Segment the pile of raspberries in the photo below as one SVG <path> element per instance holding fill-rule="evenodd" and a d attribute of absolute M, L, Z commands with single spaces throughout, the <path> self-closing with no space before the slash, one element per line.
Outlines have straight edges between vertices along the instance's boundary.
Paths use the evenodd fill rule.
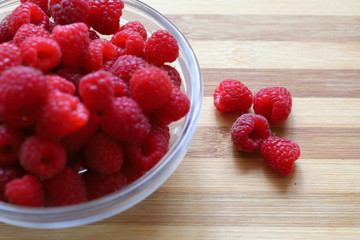
<path fill-rule="evenodd" d="M 175 68 L 167 64 L 175 61 L 179 54 L 179 47 L 175 38 L 167 30 L 159 30 L 148 35 L 144 25 L 138 21 L 132 21 L 120 26 L 120 18 L 125 4 L 120 0 L 21 0 L 21 4 L 0 23 L 0 200 L 18 205 L 37 207 L 72 205 L 95 199 L 116 191 L 139 178 L 150 169 L 167 153 L 170 139 L 169 124 L 182 118 L 188 113 L 190 106 L 189 98 L 180 90 L 181 76 Z M 98 35 L 110 35 L 107 40 Z"/>
<path fill-rule="evenodd" d="M 270 87 L 261 89 L 253 96 L 252 92 L 240 81 L 233 79 L 224 79 L 214 91 L 214 106 L 221 112 L 230 112 L 241 113 L 248 112 L 252 105 L 255 113 L 247 113 L 243 114 L 236 120 L 231 129 L 231 137 L 234 144 L 240 151 L 249 152 L 254 152 L 259 151 L 265 162 L 277 172 L 284 175 L 289 175 L 292 171 L 294 162 L 300 157 L 300 149 L 299 145 L 287 139 L 271 136 L 271 132 L 269 127 L 269 123 L 277 124 L 282 122 L 287 119 L 291 111 L 292 105 L 292 98 L 290 93 L 285 87 Z"/>

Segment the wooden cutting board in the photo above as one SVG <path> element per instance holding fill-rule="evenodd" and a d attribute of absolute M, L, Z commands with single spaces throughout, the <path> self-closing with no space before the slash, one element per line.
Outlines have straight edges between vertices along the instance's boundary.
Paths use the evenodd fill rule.
<path fill-rule="evenodd" d="M 203 72 L 205 95 L 201 119 L 187 155 L 178 169 L 164 185 L 147 199 L 124 213 L 103 221 L 76 228 L 53 230 L 32 230 L 0 224 L 1 231 L 0 239 L 97 239 L 162 239 L 166 240 L 181 239 L 360 239 L 360 0 L 354 0 L 205 0 L 201 1 L 185 0 L 178 1 L 156 0 L 147 0 L 146 3 L 163 13 L 178 26 L 188 39 L 198 57 Z M 232 145 L 229 135 L 229 129 L 238 116 L 233 114 L 219 114 L 212 105 L 212 93 L 218 83 L 225 78 L 239 79 L 255 92 L 261 88 L 271 86 L 283 86 L 289 89 L 293 96 L 294 105 L 290 118 L 283 124 L 272 127 L 274 134 L 295 141 L 301 146 L 302 156 L 297 162 L 294 174 L 288 177 L 280 176 L 264 165 L 257 154 L 246 154 L 238 152 Z"/>

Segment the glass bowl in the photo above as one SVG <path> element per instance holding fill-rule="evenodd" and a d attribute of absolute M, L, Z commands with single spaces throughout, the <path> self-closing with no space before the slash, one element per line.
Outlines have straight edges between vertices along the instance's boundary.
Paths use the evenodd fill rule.
<path fill-rule="evenodd" d="M 120 213 L 128 209 L 141 201 L 158 189 L 170 176 L 178 166 L 186 154 L 189 144 L 194 133 L 198 122 L 202 104 L 203 90 L 202 80 L 199 66 L 196 58 L 189 44 L 185 38 L 181 33 L 171 22 L 158 12 L 140 1 L 132 0 L 124 0 L 125 6 L 121 22 L 138 20 L 142 22 L 150 34 L 155 31 L 161 29 L 166 29 L 177 39 L 179 46 L 180 52 L 178 60 L 171 64 L 178 70 L 182 77 L 182 89 L 189 97 L 191 104 L 190 110 L 186 117 L 181 120 L 170 125 L 171 133 L 171 139 L 168 153 L 164 156 L 160 162 L 139 179 L 117 192 L 95 200 L 80 204 L 64 207 L 32 208 L 18 206 L 2 202 L 0 202 L 0 221 L 8 224 L 33 228 L 62 228 L 82 225 L 98 221 Z M 0 1 L 0 18 L 3 18 L 21 3 L 20 1 L 12 0 Z"/>

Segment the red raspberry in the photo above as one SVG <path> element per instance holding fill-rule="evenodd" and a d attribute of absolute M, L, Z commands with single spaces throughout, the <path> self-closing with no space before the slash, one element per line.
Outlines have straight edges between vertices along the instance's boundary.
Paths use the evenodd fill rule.
<path fill-rule="evenodd" d="M 114 98 L 114 88 L 112 79 L 113 75 L 108 72 L 100 70 L 96 72 L 86 75 L 80 80 L 79 91 L 80 95 L 82 98 L 85 104 L 89 109 L 97 111 L 102 111 L 111 104 Z"/>
<path fill-rule="evenodd" d="M 110 70 L 114 75 L 125 81 L 125 83 L 128 83 L 131 77 L 134 73 L 136 71 L 140 69 L 144 68 L 148 66 L 148 64 L 144 59 L 131 55 L 124 55 L 117 58 L 117 59 L 112 66 Z"/>
<path fill-rule="evenodd" d="M 97 34 L 98 33 L 92 30 L 90 30 L 89 33 L 90 40 L 93 40 L 100 39 L 100 36 Z"/>
<path fill-rule="evenodd" d="M 244 84 L 237 80 L 231 79 L 223 80 L 215 90 L 213 95 L 214 97 L 214 104 L 217 109 L 222 112 L 244 112 L 248 111 L 252 104 L 253 97 L 252 93 Z"/>
<path fill-rule="evenodd" d="M 125 25 L 121 26 L 120 31 L 127 29 L 130 30 L 137 32 L 141 35 L 144 41 L 148 40 L 147 39 L 147 32 L 145 28 L 141 22 L 139 21 L 130 21 L 132 22 L 127 22 Z"/>
<path fill-rule="evenodd" d="M 139 70 L 135 72 L 131 78 L 129 83 L 130 87 L 130 91 L 131 97 L 139 103 L 143 110 L 150 110 L 158 108 L 162 106 L 169 100 L 172 90 L 173 86 L 169 77 L 166 72 L 156 67 L 148 67 Z"/>
<path fill-rule="evenodd" d="M 6 184 L 13 180 L 17 178 L 21 178 L 25 173 L 25 171 L 20 167 L 16 165 L 17 166 L 0 167 L 0 195 L 3 196 L 4 194 Z"/>
<path fill-rule="evenodd" d="M 0 125 L 0 166 L 8 166 L 14 164 L 18 161 L 19 153 L 21 145 L 25 138 L 25 137 L 22 132 L 18 130 L 5 125 Z"/>
<path fill-rule="evenodd" d="M 56 72 L 57 75 L 66 79 L 74 84 L 76 88 L 78 88 L 80 80 L 83 76 L 82 74 L 78 72 L 68 68 L 62 68 L 57 71 Z"/>
<path fill-rule="evenodd" d="M 57 75 L 47 75 L 46 78 L 48 85 L 48 87 L 49 91 L 57 89 L 58 90 L 64 93 L 74 95 L 76 88 L 74 84 L 70 81 Z"/>
<path fill-rule="evenodd" d="M 48 8 L 48 0 L 21 0 L 21 4 L 22 3 L 30 2 L 33 3 L 37 5 L 49 16 L 50 16 L 50 14 Z"/>
<path fill-rule="evenodd" d="M 116 97 L 129 96 L 129 90 L 127 85 L 124 81 L 119 78 L 115 76 L 113 76 L 112 80 L 114 88 L 114 92 Z"/>
<path fill-rule="evenodd" d="M 86 190 L 85 185 L 81 177 L 74 171 L 70 167 L 65 167 L 63 170 L 52 178 L 44 181 L 44 186 L 46 198 L 46 204 L 49 206 L 63 206 L 76 204 L 84 202 L 86 199 Z"/>
<path fill-rule="evenodd" d="M 22 144 L 20 152 L 20 162 L 24 169 L 42 178 L 50 178 L 54 176 L 63 169 L 66 162 L 66 153 L 63 146 L 57 142 L 51 140 L 45 139 L 35 136 L 29 138 Z"/>
<path fill-rule="evenodd" d="M 38 207 L 42 207 L 44 204 L 44 194 L 41 181 L 36 177 L 32 175 L 28 174 L 23 177 L 15 179 L 6 184 L 5 189 L 5 195 L 9 202 L 13 204 L 25 206 Z"/>
<path fill-rule="evenodd" d="M 153 111 L 153 115 L 156 121 L 161 124 L 163 125 L 167 125 L 182 118 L 183 117 L 187 114 L 190 108 L 190 102 L 187 96 L 178 89 L 179 88 L 173 87 L 172 90 L 169 100 L 161 107 Z"/>
<path fill-rule="evenodd" d="M 138 32 L 130 30 L 131 29 L 126 29 L 116 33 L 113 37 L 112 36 L 111 42 L 122 49 L 122 54 L 120 55 L 124 55 L 126 54 L 138 56 L 142 55 L 144 47 L 144 41 L 142 37 Z"/>
<path fill-rule="evenodd" d="M 299 145 L 289 140 L 280 138 L 275 136 L 274 137 L 270 137 L 263 141 L 261 148 L 261 154 L 265 161 L 276 171 L 281 174 L 286 175 L 291 173 L 293 166 L 294 162 L 300 157 L 300 149 Z"/>
<path fill-rule="evenodd" d="M 87 23 L 90 9 L 89 2 L 88 0 L 49 0 L 49 10 L 56 24 L 64 25 L 78 22 L 82 22 Z"/>
<path fill-rule="evenodd" d="M 89 22 L 91 26 L 97 31 L 102 34 L 109 35 L 114 34 L 118 31 L 119 27 L 120 18 L 122 14 L 122 10 L 124 7 L 124 3 L 120 0 L 114 0 L 110 1 L 106 0 L 90 0 L 90 11 Z"/>
<path fill-rule="evenodd" d="M 87 199 L 90 200 L 96 199 L 104 196 L 114 192 L 126 186 L 127 182 L 126 181 L 126 177 L 120 172 L 116 172 L 112 174 L 107 175 L 101 174 L 91 171 L 87 171 L 83 176 L 85 181 L 87 192 Z"/>
<path fill-rule="evenodd" d="M 271 123 L 279 123 L 287 119 L 291 111 L 292 103 L 292 98 L 290 92 L 286 88 L 280 87 L 271 87 L 265 88 L 260 90 L 254 97 L 254 106 L 253 106 L 255 113 L 259 114 L 265 117 Z"/>
<path fill-rule="evenodd" d="M 249 114 L 244 114 L 237 119 L 233 125 L 231 129 L 231 137 L 234 144 L 239 150 L 247 152 L 254 152 L 259 150 L 262 143 L 264 139 L 270 137 L 270 131 L 269 126 L 267 120 L 263 117 L 259 115 L 253 114 L 247 113 Z"/>
<path fill-rule="evenodd" d="M 47 95 L 47 82 L 45 76 L 38 70 L 28 67 L 19 66 L 10 68 L 2 73 L 0 77 L 0 103 L 2 119 L 4 122 L 11 126 L 18 127 L 30 126 L 36 119 L 38 111 L 45 100 Z"/>
<path fill-rule="evenodd" d="M 40 112 L 37 127 L 38 134 L 49 137 L 63 137 L 72 133 L 84 127 L 88 120 L 89 116 L 89 112 L 86 108 L 80 101 L 77 97 L 61 92 L 57 90 L 52 90 L 49 94 L 46 102 L 42 108 Z"/>
<path fill-rule="evenodd" d="M 12 40 L 14 36 L 14 35 L 8 28 L 8 21 L 9 15 L 8 15 L 1 21 L 0 26 L 0 43 L 6 42 Z"/>
<path fill-rule="evenodd" d="M 62 26 L 58 25 L 52 30 L 53 37 L 58 43 L 60 47 L 62 53 L 62 57 L 61 61 L 64 66 L 68 68 L 81 68 L 85 59 L 85 54 L 88 48 L 90 40 L 89 37 L 89 30 L 86 24 L 82 23 L 74 23 L 68 25 Z"/>
<path fill-rule="evenodd" d="M 115 46 L 110 42 L 104 39 L 98 39 L 90 42 L 89 48 L 88 48 L 86 57 L 87 61 L 87 71 L 90 72 L 99 70 L 103 68 L 103 64 L 108 61 L 113 60 L 116 56 L 117 52 Z"/>
<path fill-rule="evenodd" d="M 126 178 L 127 183 L 129 184 L 135 181 L 141 177 L 147 172 L 139 168 L 137 168 L 130 160 L 126 160 L 128 161 L 125 161 L 122 167 L 121 171 Z"/>
<path fill-rule="evenodd" d="M 147 60 L 155 65 L 162 65 L 166 62 L 172 62 L 176 60 L 179 54 L 179 47 L 177 41 L 168 31 L 164 30 L 159 30 L 154 32 L 147 41 L 145 45 L 144 52 L 144 56 Z"/>
<path fill-rule="evenodd" d="M 138 103 L 131 98 L 127 97 L 118 97 L 120 98 L 115 98 L 111 105 L 106 110 L 102 115 L 101 124 L 103 129 L 108 135 L 113 137 L 121 141 L 125 141 L 129 142 L 136 141 L 140 141 L 146 137 L 150 131 L 150 124 L 147 118 L 142 111 Z"/>
<path fill-rule="evenodd" d="M 8 28 L 11 33 L 15 34 L 20 27 L 24 24 L 28 24 L 31 23 L 37 25 L 46 29 L 48 27 L 49 23 L 49 18 L 39 6 L 33 3 L 29 2 L 25 3 L 23 3 L 19 6 L 9 15 L 8 22 Z"/>
<path fill-rule="evenodd" d="M 162 65 L 160 68 L 165 71 L 166 71 L 170 78 L 172 83 L 175 87 L 179 88 L 181 87 L 181 83 L 182 81 L 181 77 L 179 73 L 175 68 L 170 66 L 171 65 Z"/>
<path fill-rule="evenodd" d="M 152 132 L 140 143 L 130 143 L 127 148 L 128 155 L 129 155 L 132 162 L 135 166 L 141 169 L 146 171 L 152 168 L 156 163 L 160 161 L 163 156 L 167 153 L 168 149 L 168 141 L 164 135 L 160 133 Z"/>
<path fill-rule="evenodd" d="M 115 62 L 115 60 L 110 60 L 106 62 L 103 64 L 103 69 L 106 71 L 110 71 L 111 68 Z"/>
<path fill-rule="evenodd" d="M 52 39 L 40 37 L 27 38 L 27 39 L 23 41 L 20 48 L 23 61 L 25 65 L 32 66 L 41 70 L 49 70 L 55 67 L 60 62 L 61 54 L 60 48 L 56 41 Z"/>
<path fill-rule="evenodd" d="M 5 70 L 13 66 L 16 66 L 21 65 L 21 56 L 20 49 L 14 45 L 9 43 L 3 43 L 1 44 L 0 45 L 0 73 Z"/>
<path fill-rule="evenodd" d="M 168 125 L 164 125 L 154 124 L 153 123 L 151 131 L 155 133 L 159 133 L 163 135 L 167 141 L 169 141 L 171 136 L 170 135 L 170 130 Z"/>
<path fill-rule="evenodd" d="M 41 37 L 50 38 L 50 33 L 42 27 L 34 25 L 35 24 L 24 24 L 19 28 L 14 37 L 13 41 L 17 46 L 21 46 L 21 43 L 26 39 L 32 37 Z"/>

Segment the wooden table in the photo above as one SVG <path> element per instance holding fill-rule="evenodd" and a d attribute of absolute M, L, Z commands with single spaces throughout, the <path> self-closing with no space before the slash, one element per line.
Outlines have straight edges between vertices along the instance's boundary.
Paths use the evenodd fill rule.
<path fill-rule="evenodd" d="M 200 122 L 188 153 L 180 166 L 169 180 L 157 191 L 144 201 L 124 213 L 103 221 L 76 228 L 53 230 L 33 230 L 0 224 L 0 239 L 34 240 L 45 239 L 165 239 L 307 239 L 360 239 L 360 40 L 360 0 L 211 0 L 203 1 L 183 0 L 179 1 L 147 0 L 148 4 L 163 13 L 179 27 L 193 46 L 202 67 L 205 89 L 204 105 Z M 236 151 L 229 138 L 229 130 L 237 115 L 220 114 L 213 108 L 212 93 L 217 84 L 225 78 L 239 79 L 255 92 L 265 86 L 283 86 L 289 89 L 293 95 L 294 105 L 290 118 L 283 124 L 271 127 L 275 134 L 295 141 L 301 146 L 302 154 L 296 165 L 295 173 L 288 177 L 280 176 L 264 165 L 257 154 L 244 154 Z"/>

